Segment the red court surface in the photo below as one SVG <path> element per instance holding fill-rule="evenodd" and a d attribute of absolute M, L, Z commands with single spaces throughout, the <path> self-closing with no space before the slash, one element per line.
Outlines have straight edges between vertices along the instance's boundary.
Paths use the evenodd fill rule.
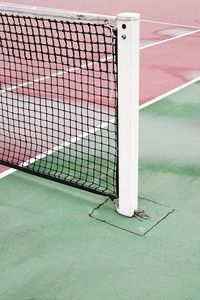
<path fill-rule="evenodd" d="M 180 36 L 194 33 L 198 28 L 170 25 L 159 23 L 149 22 L 145 21 L 141 21 L 141 27 L 140 31 L 141 41 L 140 46 L 142 47 L 163 41 Z"/>
<path fill-rule="evenodd" d="M 90 0 L 86 1 L 82 0 L 56 0 L 58 1 L 50 0 L 40 0 L 42 1 L 34 0 L 29 1 L 23 0 L 10 0 L 9 3 L 16 3 L 51 7 L 64 9 L 69 10 L 86 11 L 95 13 L 106 14 L 114 15 L 120 12 L 129 11 L 137 12 L 141 13 L 143 19 L 181 24 L 186 25 L 196 26 L 200 27 L 200 17 L 198 13 L 199 9 L 199 0 L 190 0 L 192 1 L 184 0 L 170 0 L 166 1 L 156 0 L 129 0 L 121 1 L 109 0 L 111 1 L 103 0 L 100 1 L 96 0 Z"/>
<path fill-rule="evenodd" d="M 4 166 L 1 166 L 0 164 L 0 173 L 6 171 L 8 168 Z"/>
<path fill-rule="evenodd" d="M 200 76 L 200 63 L 199 59 L 200 47 L 200 33 L 193 34 L 171 41 L 155 46 L 154 46 L 141 50 L 141 77 L 140 100 L 140 104 L 141 104 L 159 96 L 199 76 Z"/>
<path fill-rule="evenodd" d="M 140 104 L 146 103 L 163 95 L 180 86 L 200 76 L 200 62 L 199 58 L 200 48 L 200 17 L 196 17 L 199 9 L 199 0 L 180 0 L 175 2 L 172 0 L 165 2 L 158 0 L 140 0 L 112 1 L 108 2 L 104 0 L 100 1 L 95 0 L 84 1 L 80 0 L 70 1 L 52 1 L 43 0 L 39 2 L 33 0 L 27 3 L 27 1 L 14 1 L 10 0 L 9 2 L 14 3 L 38 6 L 45 6 L 60 9 L 82 11 L 114 15 L 120 12 L 129 11 L 139 12 L 142 18 L 141 27 L 141 49 L 140 72 Z M 0 167 L 0 172 L 4 171 L 5 167 Z M 192 32 L 199 30 L 196 34 Z M 185 13 L 187 10 L 187 16 Z"/>
<path fill-rule="evenodd" d="M 78 0 L 74 1 L 48 1 L 44 0 L 39 2 L 32 0 L 28 5 L 35 5 L 59 8 L 70 10 L 84 11 L 114 15 L 120 12 L 127 11 L 133 11 L 140 12 L 142 19 L 152 20 L 156 22 L 170 22 L 174 24 L 166 24 L 154 23 L 141 21 L 141 47 L 151 46 L 141 50 L 141 76 L 140 99 L 140 104 L 144 103 L 160 96 L 200 75 L 200 63 L 198 58 L 200 49 L 199 34 L 193 34 L 191 33 L 200 27 L 200 20 L 195 17 L 199 5 L 197 0 L 189 1 L 176 1 L 176 5 L 172 0 L 165 2 L 158 0 L 150 1 L 140 0 L 117 2 L 110 1 L 108 6 L 108 2 L 104 0 L 100 1 L 82 1 Z M 19 1 L 20 4 L 27 4 L 27 1 Z M 155 45 L 153 44 L 162 41 L 164 44 Z M 175 40 L 167 40 L 175 37 L 180 37 Z M 184 34 L 192 34 L 184 37 Z M 17 3 L 16 0 L 9 2 Z M 187 10 L 187 16 L 184 14 Z"/>

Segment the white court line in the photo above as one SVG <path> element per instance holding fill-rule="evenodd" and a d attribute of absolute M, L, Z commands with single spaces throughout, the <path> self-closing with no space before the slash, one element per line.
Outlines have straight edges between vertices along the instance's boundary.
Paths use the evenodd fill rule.
<path fill-rule="evenodd" d="M 67 141 L 59 145 L 54 147 L 54 148 L 36 156 L 35 158 L 31 158 L 31 159 L 21 164 L 22 167 L 25 167 L 32 163 L 33 163 L 39 160 L 60 150 L 65 147 L 69 147 L 71 143 L 75 143 L 80 140 L 89 136 L 89 135 L 99 131 L 100 129 L 108 127 L 110 123 L 114 123 L 115 119 L 114 118 L 109 121 L 109 123 L 105 122 L 101 123 L 98 127 L 92 128 L 87 132 L 85 132 L 81 134 L 76 137 L 74 137 L 69 141 Z M 184 88 L 189 86 L 198 81 L 200 81 L 200 76 L 180 86 L 153 99 L 148 102 L 141 105 L 140 104 L 139 110 L 140 110 L 161 100 L 166 98 L 166 97 L 171 95 L 179 91 Z M 0 179 L 1 179 L 17 171 L 16 169 L 8 169 L 0 174 Z"/>
<path fill-rule="evenodd" d="M 150 44 L 140 47 L 140 51 L 141 50 L 154 46 L 164 43 L 177 39 L 190 35 L 191 35 L 195 33 L 200 32 L 200 29 L 193 31 L 180 35 L 173 37 L 157 42 Z"/>
<path fill-rule="evenodd" d="M 96 127 L 91 128 L 88 132 L 84 132 L 72 138 L 68 141 L 66 141 L 45 152 L 36 156 L 36 157 L 26 161 L 26 162 L 20 164 L 20 167 L 25 167 L 29 165 L 30 164 L 37 162 L 37 161 L 46 157 L 53 154 L 53 153 L 57 152 L 62 149 L 66 147 L 68 147 L 72 144 L 77 142 L 87 137 L 91 134 L 93 134 L 98 131 L 109 126 L 109 124 L 113 123 L 115 122 L 115 118 L 113 118 L 107 122 L 103 122 L 99 125 Z"/>
<path fill-rule="evenodd" d="M 98 61 L 94 62 L 96 61 L 81 65 L 80 67 L 76 67 L 70 68 L 66 70 L 60 71 L 56 73 L 51 74 L 48 76 L 41 77 L 34 80 L 8 87 L 8 88 L 0 90 L 0 94 L 3 94 L 7 92 L 15 90 L 21 87 L 24 87 L 32 85 L 32 84 L 44 81 L 53 77 L 55 77 L 68 73 L 73 72 L 77 70 L 83 69 L 89 66 L 94 65 L 100 62 Z M 100 60 L 101 62 L 105 62 L 111 60 L 112 60 L 113 57 L 111 56 L 107 57 L 106 59 L 106 57 Z"/>
<path fill-rule="evenodd" d="M 85 132 L 81 134 L 76 137 L 73 137 L 71 140 L 57 146 L 52 149 L 47 151 L 47 152 L 37 155 L 35 158 L 31 158 L 31 159 L 21 164 L 20 166 L 24 167 L 41 159 L 55 152 L 60 150 L 65 147 L 70 146 L 71 143 L 75 143 L 81 139 L 86 137 L 90 134 L 94 133 L 102 128 L 106 128 L 109 124 L 104 122 L 97 127 L 90 129 L 89 132 Z M 50 76 L 41 77 L 32 81 L 27 82 L 23 83 L 0 90 L 0 93 L 3 94 L 7 92 L 15 90 L 21 87 L 29 86 L 35 83 L 39 82 L 44 81 L 53 77 L 55 77 L 68 73 L 75 71 L 80 69 L 80 67 L 74 67 L 63 71 L 49 75 Z M 8 169 L 0 174 L 0 179 L 1 179 L 17 171 L 16 169 Z M 92 62 L 90 63 L 81 65 L 81 68 L 85 68 L 92 65 L 99 63 L 100 62 Z M 101 59 L 101 62 L 108 61 L 112 59 L 112 56 L 109 56 L 109 57 Z M 113 119 L 109 121 L 111 122 L 109 123 L 114 123 L 114 119 Z"/>
<path fill-rule="evenodd" d="M 199 27 L 197 26 L 185 25 L 181 24 L 171 23 L 166 22 L 158 21 L 151 20 L 141 19 L 142 22 L 146 22 L 151 23 L 160 24 L 179 27 L 191 28 L 196 29 L 200 29 L 200 25 Z"/>
<path fill-rule="evenodd" d="M 70 139 L 70 140 L 56 146 L 54 148 L 42 153 L 35 156 L 35 157 L 28 160 L 24 162 L 19 165 L 21 167 L 26 167 L 30 164 L 37 162 L 39 160 L 51 155 L 56 152 L 66 147 L 68 147 L 72 144 L 77 142 L 89 136 L 90 135 L 95 133 L 99 131 L 104 128 L 108 127 L 110 124 L 115 122 L 115 118 L 113 118 L 107 122 L 102 122 L 99 126 L 91 128 L 88 132 L 84 132 Z M 1 173 L 0 174 L 0 179 L 1 179 L 17 171 L 16 169 L 9 169 L 5 171 Z"/>
<path fill-rule="evenodd" d="M 1 179 L 17 171 L 16 169 L 9 168 L 9 169 L 5 171 L 0 173 L 0 179 Z"/>
<path fill-rule="evenodd" d="M 32 158 L 29 160 L 21 164 L 21 166 L 27 166 L 27 165 L 35 162 L 57 151 L 58 151 L 64 147 L 70 146 L 71 143 L 74 143 L 85 137 L 89 136 L 88 135 L 96 132 L 103 128 L 107 127 L 110 124 L 106 123 L 101 123 L 98 127 L 92 128 L 89 132 L 85 132 L 80 135 L 76 137 L 73 137 L 71 140 L 64 143 L 55 147 L 51 150 L 49 150 L 46 152 L 38 155 L 34 158 Z M 59 76 L 64 74 L 78 70 L 80 67 L 73 67 L 75 68 L 70 68 L 66 70 L 33 80 L 34 81 L 27 82 L 13 86 L 10 87 L 4 90 L 0 90 L 1 94 L 5 93 L 9 91 L 17 89 L 21 87 L 28 86 L 35 83 L 35 82 L 39 82 L 44 81 L 53 77 Z M 197 77 L 197 78 L 172 90 L 156 98 L 149 101 L 149 102 L 145 103 L 138 108 L 141 109 L 150 105 L 182 89 L 187 86 L 188 86 L 197 81 L 200 80 L 200 77 Z M 195 33 L 200 31 L 200 29 L 185 34 L 155 43 L 145 46 L 140 48 L 140 50 L 156 45 L 176 39 L 188 35 Z M 5 177 L 15 172 L 17 170 L 13 169 L 8 169 L 0 174 L 0 179 Z M 93 65 L 99 63 L 97 62 L 93 62 L 86 64 L 82 65 L 81 68 L 85 68 L 88 66 Z M 101 61 L 111 60 L 113 56 L 109 56 L 109 57 L 102 59 Z M 114 119 L 113 119 L 108 122 L 110 123 L 114 123 Z M 148 20 L 143 20 L 146 21 Z"/>
<path fill-rule="evenodd" d="M 187 87 L 198 81 L 200 81 L 200 76 L 196 78 L 184 84 L 183 84 L 176 88 L 171 90 L 170 91 L 163 94 L 143 104 L 139 106 L 139 110 L 140 110 L 161 100 L 175 93 L 176 92 L 180 91 L 180 90 L 185 88 L 186 87 Z"/>
<path fill-rule="evenodd" d="M 102 122 L 99 126 L 92 128 L 87 132 L 84 132 L 79 135 L 72 138 L 68 141 L 56 146 L 52 149 L 40 154 L 36 155 L 36 157 L 30 159 L 20 164 L 21 167 L 25 167 L 35 162 L 64 148 L 64 147 L 68 147 L 73 143 L 75 143 L 84 138 L 85 138 L 91 134 L 93 134 L 103 128 L 104 128 L 108 127 L 110 123 L 114 123 L 115 119 L 114 118 L 109 121 L 109 123 L 105 122 Z M 94 65 L 100 62 L 98 62 L 97 60 L 97 62 L 93 62 L 86 64 L 81 65 L 81 67 L 75 67 L 49 75 L 50 76 L 41 77 L 32 81 L 20 84 L 6 88 L 7 89 L 0 90 L 0 93 L 3 94 L 7 92 L 15 90 L 21 87 L 28 86 L 35 83 L 35 82 L 39 82 L 44 81 L 53 77 L 59 76 L 64 74 L 85 68 L 88 66 Z M 17 171 L 16 169 L 8 169 L 0 174 L 0 179 L 1 179 Z M 110 56 L 109 57 L 101 59 L 101 62 L 109 61 L 114 57 Z"/>
<path fill-rule="evenodd" d="M 0 90 L 0 92 L 1 94 L 18 89 L 18 88 L 32 85 L 32 84 L 44 81 L 53 77 L 55 77 L 68 73 L 73 72 L 80 69 L 85 68 L 92 65 L 99 63 L 98 61 L 96 62 L 91 62 L 87 64 L 84 64 L 79 67 L 76 67 L 70 68 L 66 70 L 60 71 L 51 75 L 38 78 L 32 81 L 27 82 L 15 85 L 16 86 L 12 86 L 5 89 Z M 195 33 L 200 32 L 200 28 L 199 30 L 192 31 L 175 37 L 170 38 L 154 43 L 144 46 L 140 47 L 140 51 L 141 50 L 160 44 L 177 39 L 186 36 L 191 35 Z M 100 61 L 103 62 L 111 60 L 114 57 L 110 56 L 109 57 L 101 59 Z"/>

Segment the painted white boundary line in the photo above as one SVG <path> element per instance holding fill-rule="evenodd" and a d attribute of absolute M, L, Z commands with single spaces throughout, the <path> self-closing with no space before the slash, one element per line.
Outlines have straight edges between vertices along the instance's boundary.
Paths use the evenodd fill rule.
<path fill-rule="evenodd" d="M 54 148 L 42 153 L 35 156 L 35 157 L 28 160 L 20 164 L 21 167 L 25 167 L 29 165 L 30 164 L 37 162 L 37 161 L 46 157 L 53 154 L 55 152 L 57 152 L 65 147 L 69 147 L 70 145 L 79 141 L 87 137 L 91 134 L 93 134 L 98 131 L 109 126 L 111 124 L 115 122 L 115 118 L 113 118 L 108 122 L 103 122 L 98 126 L 93 128 L 93 126 L 88 132 L 84 132 L 70 139 L 70 140 L 56 146 Z M 12 168 L 0 173 L 0 179 L 1 179 L 13 173 L 18 170 Z"/>
<path fill-rule="evenodd" d="M 69 147 L 72 143 L 75 143 L 80 140 L 84 138 L 85 138 L 91 134 L 93 134 L 103 128 L 105 128 L 109 126 L 109 124 L 114 123 L 116 119 L 112 118 L 114 119 L 109 120 L 109 123 L 105 122 L 102 122 L 99 126 L 92 128 L 87 132 L 84 132 L 79 135 L 74 137 L 70 140 L 63 143 L 54 147 L 54 148 L 47 151 L 43 153 L 36 155 L 36 157 L 30 159 L 24 162 L 19 166 L 24 167 L 25 167 L 39 160 L 60 150 L 65 147 Z M 100 62 L 89 62 L 91 63 L 81 65 L 81 67 L 76 67 L 61 71 L 57 73 L 51 74 L 49 76 L 41 77 L 32 81 L 27 82 L 23 83 L 0 90 L 0 94 L 3 94 L 7 92 L 15 90 L 21 87 L 28 86 L 34 84 L 35 82 L 39 82 L 47 80 L 53 77 L 57 77 L 64 74 L 68 73 L 73 72 L 81 68 L 85 68 L 88 66 L 94 65 Z M 0 174 L 0 179 L 1 179 L 17 171 L 16 169 L 8 169 Z M 101 62 L 112 60 L 112 56 L 108 56 L 108 57 L 101 59 Z"/>
<path fill-rule="evenodd" d="M 70 146 L 70 144 L 74 143 L 85 137 L 90 136 L 88 135 L 94 133 L 97 131 L 108 126 L 110 124 L 103 122 L 97 127 L 89 129 L 89 132 L 85 132 L 81 134 L 76 137 L 74 137 L 69 141 L 57 146 L 52 149 L 38 155 L 34 158 L 32 158 L 29 160 L 21 164 L 22 167 L 26 167 L 26 166 L 39 160 L 47 156 L 52 154 L 57 151 L 61 150 L 62 148 Z M 55 73 L 48 76 L 38 78 L 32 81 L 27 82 L 13 86 L 0 90 L 0 94 L 3 94 L 7 92 L 15 90 L 21 87 L 29 86 L 35 83 L 47 80 L 53 77 L 57 77 L 61 75 L 63 75 L 67 73 L 73 72 L 80 69 L 81 68 L 85 68 L 89 66 L 96 64 L 100 62 L 89 62 L 91 63 L 81 65 L 81 67 L 78 67 L 70 68 L 66 70 Z M 16 171 L 15 169 L 11 169 L 0 173 L 0 179 L 7 176 L 12 173 Z M 101 62 L 112 60 L 112 56 L 109 56 L 106 58 L 101 59 Z M 114 123 L 114 119 L 113 119 L 108 122 L 110 123 Z"/>
<path fill-rule="evenodd" d="M 110 123 L 114 123 L 115 119 L 113 119 L 109 121 L 109 123 L 104 122 L 99 125 L 98 127 L 92 128 L 88 131 L 90 132 L 85 132 L 81 134 L 76 137 L 73 137 L 71 140 L 53 148 L 52 150 L 48 150 L 47 152 L 37 155 L 36 157 L 29 160 L 23 163 L 22 166 L 27 166 L 28 164 L 36 162 L 36 161 L 54 153 L 55 152 L 62 149 L 63 147 L 67 147 L 68 146 L 72 143 L 74 143 L 86 137 L 90 134 L 92 134 L 103 128 L 105 128 L 110 125 L 108 124 Z M 180 86 L 153 99 L 148 102 L 141 105 L 140 104 L 139 110 L 140 110 L 165 98 L 179 91 L 184 88 L 189 86 L 198 81 L 200 81 L 200 76 Z M 8 169 L 0 174 L 0 179 L 1 179 L 17 171 L 18 170 L 12 169 Z"/>
<path fill-rule="evenodd" d="M 173 23 L 159 21 L 155 21 L 151 20 L 141 19 L 142 22 L 146 22 L 151 23 L 160 24 L 172 26 L 183 27 L 187 28 L 200 29 L 200 25 L 199 27 L 197 26 L 186 25 Z"/>
<path fill-rule="evenodd" d="M 148 102 L 141 105 L 140 104 L 139 110 L 140 110 L 163 99 L 175 93 L 176 92 L 177 92 L 184 88 L 189 86 L 198 81 L 200 81 L 200 76 L 196 78 L 174 89 L 170 90 L 170 91 L 163 94 L 153 99 Z"/>
<path fill-rule="evenodd" d="M 1 173 L 0 174 L 0 179 L 1 179 L 17 171 L 16 169 L 9 168 L 9 169 Z"/>
<path fill-rule="evenodd" d="M 109 122 L 102 122 L 99 126 L 93 127 L 88 131 L 80 134 L 79 135 L 72 138 L 70 140 L 56 146 L 54 148 L 42 153 L 35 156 L 35 157 L 28 160 L 27 161 L 20 164 L 20 167 L 25 167 L 29 165 L 30 164 L 37 162 L 37 161 L 46 157 L 53 154 L 53 153 L 57 152 L 62 149 L 66 147 L 68 147 L 72 144 L 77 142 L 84 138 L 88 137 L 89 135 L 99 131 L 100 130 L 109 126 L 109 124 L 114 123 L 116 119 L 112 118 Z"/>
<path fill-rule="evenodd" d="M 200 29 L 193 31 L 180 35 L 174 37 L 159 41 L 160 42 L 157 42 L 150 44 L 140 47 L 140 51 L 141 50 L 154 46 L 167 42 L 180 38 L 194 34 L 198 32 L 200 32 Z"/>
<path fill-rule="evenodd" d="M 24 87 L 29 86 L 35 83 L 41 82 L 49 79 L 53 77 L 57 77 L 64 74 L 73 72 L 77 70 L 83 69 L 89 66 L 94 65 L 100 62 L 96 61 L 93 61 L 95 62 L 86 63 L 88 64 L 83 64 L 79 67 L 68 68 L 68 69 L 51 74 L 47 76 L 42 77 L 35 79 L 32 81 L 30 81 L 15 85 L 9 87 L 5 89 L 1 89 L 0 92 L 0 94 L 3 94 L 7 92 L 15 90 L 21 87 Z M 101 62 L 105 62 L 111 60 L 112 60 L 113 57 L 111 55 L 100 60 Z"/>
<path fill-rule="evenodd" d="M 54 147 L 53 149 L 46 152 L 38 155 L 34 158 L 30 159 L 30 160 L 23 163 L 22 166 L 27 166 L 28 164 L 36 162 L 36 161 L 45 157 L 63 148 L 68 146 L 72 143 L 74 143 L 83 138 L 87 137 L 88 135 L 108 126 L 110 124 L 106 123 L 102 123 L 98 127 L 90 129 L 90 131 L 89 132 L 85 132 L 78 136 L 73 138 L 69 141 L 64 143 L 64 144 Z M 0 90 L 0 93 L 5 93 L 8 91 L 14 90 L 20 87 L 28 86 L 36 82 L 44 81 L 51 78 L 51 77 L 55 77 L 66 73 L 72 72 L 78 69 L 78 67 L 74 68 L 71 68 L 67 70 L 56 73 L 49 76 L 42 77 L 34 80 L 30 82 L 26 82 L 15 86 L 10 87 L 5 90 Z M 146 22 L 162 24 L 178 26 L 192 28 L 199 28 L 199 29 L 179 36 L 174 37 L 148 45 L 141 47 L 140 46 L 140 50 L 166 42 L 183 37 L 189 35 L 193 34 L 200 31 L 200 27 L 187 26 L 178 24 L 167 23 L 147 20 L 140 20 Z M 172 90 L 153 99 L 148 102 L 141 105 L 140 104 L 139 110 L 159 101 L 168 96 L 194 83 L 199 80 L 200 80 L 200 77 L 197 77 L 197 78 L 182 85 Z M 1 179 L 13 173 L 18 170 L 16 170 L 11 168 L 1 173 L 0 174 L 0 179 Z M 102 59 L 102 61 L 108 60 L 112 60 L 112 56 Z M 113 119 L 108 122 L 110 123 L 114 123 L 114 119 Z M 88 65 L 87 64 L 80 66 L 84 68 Z M 95 64 L 95 62 L 92 62 L 88 64 Z"/>
<path fill-rule="evenodd" d="M 57 152 L 65 147 L 69 147 L 70 145 L 79 141 L 87 137 L 91 134 L 93 134 L 98 131 L 109 126 L 111 124 L 115 122 L 115 118 L 113 118 L 108 122 L 102 122 L 99 126 L 92 128 L 87 132 L 84 132 L 70 139 L 70 140 L 63 143 L 54 147 L 54 148 L 47 151 L 43 153 L 36 155 L 35 157 L 28 160 L 27 161 L 20 164 L 21 167 L 25 167 L 29 165 L 30 164 L 37 162 L 37 161 L 46 157 L 53 154 L 55 152 Z M 17 171 L 16 169 L 12 169 L 12 168 L 0 173 L 0 179 L 1 179 Z"/>

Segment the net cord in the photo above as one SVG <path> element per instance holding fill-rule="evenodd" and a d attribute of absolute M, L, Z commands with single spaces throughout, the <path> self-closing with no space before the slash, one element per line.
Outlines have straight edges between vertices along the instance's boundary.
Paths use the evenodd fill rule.
<path fill-rule="evenodd" d="M 34 6 L 23 5 L 19 5 L 10 3 L 6 3 L 0 2 L 0 9 L 1 13 L 6 12 L 4 13 L 9 13 L 15 15 L 20 15 L 34 17 L 32 16 L 42 17 L 45 19 L 61 20 L 65 21 L 69 20 L 69 21 L 86 23 L 105 24 L 109 25 L 116 26 L 116 24 L 117 20 L 115 16 L 111 16 L 81 12 L 59 10 L 46 7 L 46 8 Z"/>

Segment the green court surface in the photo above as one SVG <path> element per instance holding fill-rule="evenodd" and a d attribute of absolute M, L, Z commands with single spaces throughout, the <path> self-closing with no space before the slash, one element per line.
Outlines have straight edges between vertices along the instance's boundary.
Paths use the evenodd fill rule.
<path fill-rule="evenodd" d="M 140 141 L 139 202 L 140 208 L 145 210 L 149 218 L 135 217 L 130 219 L 117 215 L 112 202 L 105 197 L 82 191 L 20 172 L 16 172 L 0 180 L 0 300 L 57 300 L 99 299 L 172 300 L 200 300 L 200 220 L 199 216 L 200 206 L 200 143 L 199 139 L 200 125 L 200 83 L 198 82 L 140 111 Z"/>

